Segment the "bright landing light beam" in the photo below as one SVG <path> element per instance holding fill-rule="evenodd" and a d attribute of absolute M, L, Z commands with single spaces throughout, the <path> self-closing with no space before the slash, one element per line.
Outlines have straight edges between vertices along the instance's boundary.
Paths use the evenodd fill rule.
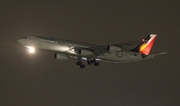
<path fill-rule="evenodd" d="M 35 48 L 33 47 L 28 47 L 30 46 L 26 47 L 30 50 L 28 50 L 30 54 L 31 52 L 31 54 L 35 52 Z"/>

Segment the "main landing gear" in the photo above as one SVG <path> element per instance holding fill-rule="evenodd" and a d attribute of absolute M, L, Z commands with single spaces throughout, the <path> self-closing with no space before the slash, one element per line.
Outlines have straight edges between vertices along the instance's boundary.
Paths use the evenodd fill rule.
<path fill-rule="evenodd" d="M 94 66 L 99 66 L 99 62 L 98 62 L 94 59 L 87 59 L 87 64 L 89 65 L 94 64 Z M 81 61 L 81 59 L 79 59 L 79 61 L 75 64 L 81 67 L 79 68 L 85 68 L 85 66 Z"/>
<path fill-rule="evenodd" d="M 80 61 L 75 64 L 81 67 L 79 68 L 85 68 L 85 65 L 81 63 L 83 62 Z"/>

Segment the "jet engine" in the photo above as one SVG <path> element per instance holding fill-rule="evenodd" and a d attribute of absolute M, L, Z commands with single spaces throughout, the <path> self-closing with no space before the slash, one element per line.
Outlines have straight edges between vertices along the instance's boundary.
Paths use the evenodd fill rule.
<path fill-rule="evenodd" d="M 106 48 L 110 51 L 121 51 L 121 48 L 116 46 L 112 46 L 110 45 Z"/>
<path fill-rule="evenodd" d="M 93 52 L 88 50 L 80 49 L 79 52 L 80 55 L 89 56 L 89 55 L 93 55 Z"/>
<path fill-rule="evenodd" d="M 56 53 L 54 56 L 54 58 L 60 60 L 61 61 L 70 59 L 69 58 L 69 57 L 65 55 Z"/>

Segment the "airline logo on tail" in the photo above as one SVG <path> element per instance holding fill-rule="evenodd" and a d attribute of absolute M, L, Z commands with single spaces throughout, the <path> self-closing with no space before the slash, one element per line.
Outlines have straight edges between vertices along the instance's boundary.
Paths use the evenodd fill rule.
<path fill-rule="evenodd" d="M 144 39 L 143 40 L 139 46 L 139 52 L 143 54 L 148 55 L 149 54 L 151 49 L 153 45 L 157 35 L 155 34 L 150 34 L 149 36 Z"/>

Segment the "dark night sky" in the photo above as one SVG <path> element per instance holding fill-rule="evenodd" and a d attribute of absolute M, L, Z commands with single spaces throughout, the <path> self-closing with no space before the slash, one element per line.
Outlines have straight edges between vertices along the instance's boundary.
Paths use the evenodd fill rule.
<path fill-rule="evenodd" d="M 34 0 L 29 1 L 25 0 L 16 1 L 11 0 L 1 0 L 0 3 L 0 73 L 0 106 L 180 106 L 180 68 L 179 64 L 180 29 L 180 2 L 177 0 L 151 0 L 145 2 L 142 0 L 122 0 L 117 1 L 109 0 L 99 0 L 92 2 L 88 1 L 84 2 L 80 1 L 70 1 Z M 102 45 L 132 41 L 140 39 L 147 36 L 150 33 L 157 33 L 158 36 L 152 51 L 153 52 L 169 51 L 169 54 L 157 57 L 153 59 L 139 62 L 124 64 L 116 64 L 101 62 L 99 67 L 89 66 L 82 70 L 74 64 L 78 60 L 72 59 L 63 62 L 53 59 L 53 53 L 38 51 L 33 55 L 28 54 L 25 48 L 16 41 L 25 35 L 35 34 L 83 42 Z"/>

